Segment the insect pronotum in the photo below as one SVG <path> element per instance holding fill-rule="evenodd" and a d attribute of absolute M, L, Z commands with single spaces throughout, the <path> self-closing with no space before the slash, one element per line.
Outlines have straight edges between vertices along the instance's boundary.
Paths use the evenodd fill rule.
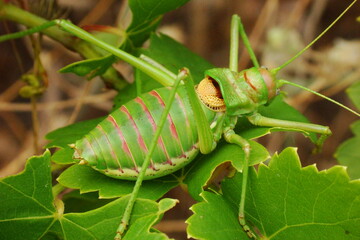
<path fill-rule="evenodd" d="M 205 71 L 205 77 L 195 88 L 189 71 L 185 68 L 181 69 L 177 77 L 165 70 L 152 60 L 144 61 L 103 42 L 66 20 L 55 20 L 38 27 L 22 32 L 0 37 L 0 41 L 20 37 L 43 30 L 51 26 L 56 25 L 82 39 L 102 48 L 144 72 L 165 86 L 172 86 L 158 89 L 144 94 L 125 104 L 110 114 L 92 130 L 81 139 L 70 146 L 74 149 L 74 159 L 81 164 L 86 164 L 110 177 L 129 180 L 136 180 L 135 186 L 116 234 L 115 239 L 121 239 L 130 219 L 132 208 L 143 180 L 161 177 L 177 170 L 189 163 L 200 152 L 204 154 L 211 152 L 222 135 L 227 142 L 238 145 L 245 153 L 243 172 L 242 191 L 240 198 L 239 215 L 239 222 L 250 237 L 257 237 L 246 224 L 244 211 L 250 149 L 249 142 L 234 132 L 234 128 L 238 117 L 245 117 L 253 124 L 259 126 L 274 126 L 284 128 L 289 128 L 304 132 L 311 132 L 320 134 L 317 145 L 321 146 L 325 140 L 331 133 L 328 127 L 310 123 L 288 121 L 264 117 L 257 113 L 259 106 L 266 104 L 275 97 L 280 86 L 284 84 L 290 84 L 301 88 L 323 97 L 360 116 L 360 114 L 335 101 L 315 92 L 293 83 L 275 78 L 276 74 L 304 52 L 338 21 L 341 17 L 358 0 L 355 0 L 343 11 L 341 15 L 312 42 L 292 58 L 279 67 L 270 70 L 260 66 L 250 45 L 239 16 L 232 16 L 231 28 L 230 59 L 229 68 L 216 68 Z M 254 67 L 238 72 L 238 54 L 239 34 L 251 57 Z"/>

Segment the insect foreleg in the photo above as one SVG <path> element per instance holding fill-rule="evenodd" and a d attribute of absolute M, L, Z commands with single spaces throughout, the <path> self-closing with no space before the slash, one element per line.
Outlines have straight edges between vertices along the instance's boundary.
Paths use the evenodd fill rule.
<path fill-rule="evenodd" d="M 158 144 L 158 140 L 166 121 L 172 104 L 175 98 L 176 93 L 180 83 L 187 75 L 189 73 L 185 70 L 181 70 L 178 75 L 172 90 L 171 91 L 166 103 L 167 103 L 165 108 L 162 114 L 153 138 L 150 145 L 149 150 L 147 154 L 141 167 L 139 175 L 137 179 L 129 200 L 124 212 L 121 222 L 118 228 L 116 233 L 115 240 L 120 240 L 129 222 L 134 204 L 135 202 L 147 169 L 149 166 L 152 156 L 157 144 Z"/>
<path fill-rule="evenodd" d="M 320 134 L 320 136 L 316 144 L 320 150 L 323 144 L 323 143 L 326 139 L 328 137 L 332 134 L 330 129 L 326 126 L 319 125 L 310 123 L 299 122 L 284 120 L 275 119 L 266 117 L 263 116 L 258 113 L 256 113 L 246 118 L 252 123 L 252 124 L 258 126 L 277 127 L 289 129 L 296 131 L 300 131 L 306 133 L 311 132 Z"/>
<path fill-rule="evenodd" d="M 238 214 L 239 221 L 243 228 L 250 238 L 255 238 L 256 236 L 255 235 L 246 224 L 245 215 L 245 204 L 246 194 L 247 184 L 248 174 L 249 164 L 250 150 L 250 145 L 248 141 L 235 133 L 233 130 L 226 130 L 228 131 L 224 132 L 224 137 L 227 142 L 237 145 L 243 149 L 245 155 L 244 158 L 243 170 L 242 172 L 243 176 L 242 183 L 242 187 L 239 206 L 239 216 Z"/>
<path fill-rule="evenodd" d="M 194 87 L 194 83 L 190 73 L 188 72 L 188 75 L 184 80 L 185 85 L 190 103 L 193 110 L 195 122 L 196 122 L 198 134 L 199 142 L 199 146 L 201 153 L 206 154 L 211 152 L 216 146 L 216 142 L 214 138 L 214 136 L 207 120 L 199 99 L 195 91 Z M 186 68 L 185 70 L 188 71 Z"/>

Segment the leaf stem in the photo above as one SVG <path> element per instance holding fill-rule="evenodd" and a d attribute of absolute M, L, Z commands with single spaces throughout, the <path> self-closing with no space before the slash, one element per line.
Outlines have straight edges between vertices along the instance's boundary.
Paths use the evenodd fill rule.
<path fill-rule="evenodd" d="M 31 98 L 31 102 L 32 110 L 31 112 L 32 114 L 33 135 L 33 141 L 34 153 L 35 155 L 39 154 L 39 145 L 38 140 L 39 126 L 39 122 L 37 108 L 37 98 L 36 96 L 32 96 Z"/>
<path fill-rule="evenodd" d="M 53 196 L 55 197 L 59 195 L 62 191 L 66 189 L 64 186 L 59 183 L 58 183 L 52 187 Z"/>

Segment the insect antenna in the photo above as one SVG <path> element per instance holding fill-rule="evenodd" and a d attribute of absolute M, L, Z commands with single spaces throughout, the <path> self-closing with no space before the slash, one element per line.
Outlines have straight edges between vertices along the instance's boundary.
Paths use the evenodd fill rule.
<path fill-rule="evenodd" d="M 275 68 L 271 70 L 272 73 L 276 75 L 278 72 L 292 62 L 300 56 L 307 50 L 324 35 L 346 12 L 358 1 L 356 0 L 354 0 L 336 19 L 321 33 L 311 42 L 304 48 L 300 51 L 294 56 L 290 59 L 278 67 Z"/>
<path fill-rule="evenodd" d="M 354 0 L 333 22 L 321 33 L 312 41 L 304 48 L 300 51 L 294 56 L 290 59 L 278 67 L 275 68 L 270 70 L 270 71 L 275 77 L 278 72 L 296 59 L 301 55 L 308 49 L 324 35 L 341 17 L 358 1 Z M 305 87 L 295 83 L 287 81 L 288 80 L 279 79 L 281 80 L 277 80 L 277 87 L 279 87 L 283 85 L 284 84 L 288 84 L 302 89 L 312 93 L 329 101 L 343 108 L 360 117 L 360 113 L 359 113 L 332 99 L 324 95 Z"/>
<path fill-rule="evenodd" d="M 324 95 L 310 89 L 303 86 L 286 80 L 281 79 L 279 80 L 278 81 L 278 86 L 280 86 L 284 84 L 288 84 L 302 89 L 312 93 L 329 101 L 343 108 L 360 117 L 360 113 L 357 112 L 344 105 L 339 102 Z"/>

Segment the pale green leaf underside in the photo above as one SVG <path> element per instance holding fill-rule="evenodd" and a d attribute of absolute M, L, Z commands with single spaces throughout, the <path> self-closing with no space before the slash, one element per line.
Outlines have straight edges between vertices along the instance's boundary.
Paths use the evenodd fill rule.
<path fill-rule="evenodd" d="M 123 196 L 132 192 L 135 182 L 133 181 L 114 179 L 94 170 L 88 166 L 75 164 L 63 172 L 58 179 L 59 183 L 66 187 L 74 189 L 79 189 L 81 193 L 83 193 L 99 191 L 99 198 L 111 198 Z M 148 181 L 144 181 L 139 193 L 139 197 L 143 198 L 156 200 L 162 196 L 171 189 L 178 185 L 178 181 L 174 178 L 170 176 L 165 176 L 165 177 Z"/>

